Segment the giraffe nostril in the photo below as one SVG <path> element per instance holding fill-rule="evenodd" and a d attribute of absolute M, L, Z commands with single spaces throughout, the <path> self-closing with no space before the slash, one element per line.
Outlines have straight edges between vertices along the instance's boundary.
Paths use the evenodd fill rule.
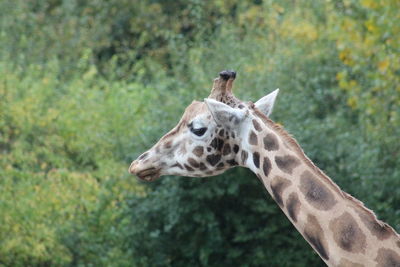
<path fill-rule="evenodd" d="M 145 160 L 143 159 L 147 158 L 148 154 L 150 153 L 146 152 L 144 153 L 140 156 L 139 156 L 138 160 Z"/>

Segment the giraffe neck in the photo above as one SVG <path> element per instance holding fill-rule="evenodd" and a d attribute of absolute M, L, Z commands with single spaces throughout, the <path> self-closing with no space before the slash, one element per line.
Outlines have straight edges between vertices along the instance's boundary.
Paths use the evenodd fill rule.
<path fill-rule="evenodd" d="M 310 161 L 292 137 L 262 114 L 256 111 L 258 119 L 252 121 L 247 140 L 243 141 L 248 143 L 241 153 L 242 164 L 248 167 L 260 178 L 267 190 L 296 228 L 325 262 L 330 266 L 400 266 L 400 237 L 390 226 L 378 220 L 372 211 L 368 210 L 361 202 L 344 192 L 328 177 Z"/>

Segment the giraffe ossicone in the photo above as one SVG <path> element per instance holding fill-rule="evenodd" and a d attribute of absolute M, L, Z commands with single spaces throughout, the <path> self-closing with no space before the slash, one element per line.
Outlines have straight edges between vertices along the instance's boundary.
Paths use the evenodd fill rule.
<path fill-rule="evenodd" d="M 232 86 L 237 74 L 232 71 L 223 71 L 215 80 L 209 97 L 202 102 L 194 101 L 188 106 L 178 124 L 158 141 L 155 145 L 132 162 L 129 171 L 145 181 L 152 181 L 164 175 L 175 175 L 195 177 L 202 177 L 218 175 L 235 166 L 242 166 L 251 169 L 262 182 L 266 189 L 296 228 L 325 262 L 330 266 L 400 266 L 400 237 L 390 226 L 378 220 L 373 212 L 365 207 L 361 202 L 344 192 L 328 177 L 312 163 L 294 139 L 282 128 L 269 119 L 278 93 L 278 89 L 254 103 L 241 101 L 232 94 Z"/>

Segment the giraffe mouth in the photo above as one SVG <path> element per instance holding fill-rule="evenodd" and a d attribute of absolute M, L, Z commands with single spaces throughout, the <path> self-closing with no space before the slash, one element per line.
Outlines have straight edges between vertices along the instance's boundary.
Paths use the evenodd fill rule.
<path fill-rule="evenodd" d="M 150 182 L 155 180 L 160 177 L 160 169 L 157 169 L 153 167 L 150 167 L 150 168 L 140 171 L 136 174 L 139 179 Z"/>

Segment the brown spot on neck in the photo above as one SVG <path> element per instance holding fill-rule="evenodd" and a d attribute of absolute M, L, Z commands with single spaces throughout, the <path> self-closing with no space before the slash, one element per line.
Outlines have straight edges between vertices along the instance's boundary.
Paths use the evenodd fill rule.
<path fill-rule="evenodd" d="M 283 207 L 283 203 L 282 196 L 284 190 L 292 184 L 292 183 L 290 180 L 277 176 L 271 181 L 271 188 L 275 201 L 280 205 L 278 206 Z"/>
<path fill-rule="evenodd" d="M 275 151 L 279 149 L 279 142 L 275 134 L 272 133 L 268 133 L 263 139 L 264 147 L 266 150 L 271 151 Z"/>
<path fill-rule="evenodd" d="M 300 209 L 301 203 L 299 200 L 297 193 L 293 192 L 289 195 L 289 196 L 286 202 L 286 207 L 289 215 L 293 222 L 297 222 L 297 217 L 299 213 Z"/>
<path fill-rule="evenodd" d="M 378 220 L 375 215 L 371 211 L 367 210 L 363 207 L 354 207 L 354 209 L 357 213 L 359 216 L 361 220 L 370 232 L 380 240 L 382 240 L 386 239 L 390 237 L 392 233 L 392 231 L 391 227 L 384 223 Z"/>
<path fill-rule="evenodd" d="M 263 171 L 265 176 L 268 177 L 269 174 L 271 170 L 271 166 L 272 166 L 270 161 L 268 157 L 264 157 L 263 164 Z"/>
<path fill-rule="evenodd" d="M 284 155 L 286 156 L 277 156 L 275 157 L 275 161 L 278 167 L 284 172 L 290 174 L 292 174 L 294 168 L 296 168 L 299 164 L 300 166 L 300 161 L 296 158 L 294 156 L 288 155 Z"/>
<path fill-rule="evenodd" d="M 330 222 L 329 227 L 332 231 L 334 236 L 335 241 L 339 247 L 346 251 L 354 253 L 364 253 L 366 245 L 366 237 L 357 223 L 350 213 L 346 212 Z"/>
<path fill-rule="evenodd" d="M 248 140 L 250 145 L 254 145 L 254 146 L 258 145 L 257 135 L 252 131 L 251 132 L 249 136 L 249 140 Z"/>
<path fill-rule="evenodd" d="M 260 125 L 257 121 L 258 120 L 253 119 L 252 122 L 254 127 L 256 131 L 261 132 L 262 131 L 262 127 Z"/>
<path fill-rule="evenodd" d="M 307 201 L 315 208 L 321 210 L 328 210 L 332 208 L 337 202 L 333 194 L 326 185 L 319 181 L 317 177 L 313 175 L 309 170 L 303 172 L 303 173 L 300 177 L 300 190 L 304 195 Z"/>
<path fill-rule="evenodd" d="M 258 152 L 254 152 L 253 155 L 253 162 L 256 168 L 259 168 L 260 164 L 260 154 Z"/>
<path fill-rule="evenodd" d="M 399 253 L 394 251 L 390 249 L 382 248 L 381 248 L 378 250 L 378 254 L 375 260 L 378 263 L 377 266 L 392 267 L 396 267 L 400 266 L 400 257 Z"/>
<path fill-rule="evenodd" d="M 329 254 L 328 243 L 325 238 L 323 230 L 318 221 L 316 217 L 312 215 L 308 215 L 307 218 L 307 222 L 303 233 L 305 238 L 313 247 L 323 259 L 328 260 L 329 260 Z"/>

